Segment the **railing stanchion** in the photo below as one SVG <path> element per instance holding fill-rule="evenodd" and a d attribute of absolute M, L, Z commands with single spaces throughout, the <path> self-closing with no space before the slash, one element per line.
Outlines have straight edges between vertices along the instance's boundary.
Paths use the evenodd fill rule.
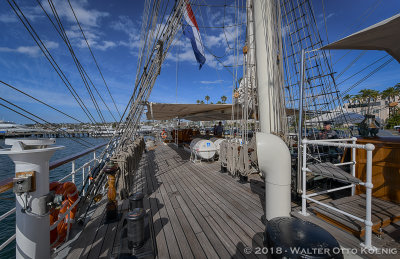
<path fill-rule="evenodd" d="M 70 213 L 68 213 L 65 218 L 67 222 L 67 233 L 65 241 L 68 241 L 69 240 L 70 226 L 71 222 L 69 221 L 71 221 L 70 217 Z"/>
<path fill-rule="evenodd" d="M 73 160 L 72 163 L 72 183 L 76 184 L 75 183 L 75 160 Z"/>
<path fill-rule="evenodd" d="M 365 247 L 369 249 L 373 248 L 371 238 L 372 240 L 372 227 L 373 225 L 371 217 L 372 209 L 372 190 L 373 186 L 372 181 L 372 152 L 374 149 L 374 145 L 370 144 L 366 144 L 367 157 L 366 172 L 366 181 L 365 185 L 366 189 L 366 204 L 365 235 Z"/>
<path fill-rule="evenodd" d="M 85 165 L 82 169 L 82 187 L 84 185 L 85 179 L 85 167 L 86 169 Z M 82 194 L 83 195 L 85 195 L 85 191 L 83 187 Z"/>
<path fill-rule="evenodd" d="M 91 173 L 91 166 L 89 163 L 88 170 L 88 176 L 89 178 L 88 185 L 92 184 L 91 183 L 90 177 Z"/>
<path fill-rule="evenodd" d="M 307 216 L 309 215 L 306 210 L 307 199 L 306 194 L 306 181 L 307 167 L 306 163 L 307 159 L 306 157 L 307 147 L 307 139 L 303 139 L 302 144 L 302 150 L 301 147 L 298 148 L 299 152 L 301 150 L 303 151 L 302 168 L 301 167 L 302 177 L 302 209 L 301 213 L 303 216 Z"/>
<path fill-rule="evenodd" d="M 352 148 L 352 160 L 353 164 L 351 166 L 351 172 L 353 177 L 355 177 L 356 163 L 356 150 L 357 150 L 354 145 Z M 354 185 L 351 190 L 351 195 L 354 196 L 355 194 L 355 190 L 356 186 Z M 357 138 L 353 137 L 352 140 L 352 144 L 355 145 L 357 140 Z"/>

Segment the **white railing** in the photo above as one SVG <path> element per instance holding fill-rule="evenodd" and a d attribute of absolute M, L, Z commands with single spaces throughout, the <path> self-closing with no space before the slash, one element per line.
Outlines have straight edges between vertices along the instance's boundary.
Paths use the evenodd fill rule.
<path fill-rule="evenodd" d="M 100 160 L 96 159 L 96 152 L 93 152 L 93 158 L 87 162 L 77 169 L 75 169 L 75 162 L 76 160 L 71 161 L 71 173 L 68 174 L 62 178 L 57 181 L 62 182 L 69 178 L 71 178 L 71 182 L 75 184 L 76 184 L 76 177 L 79 173 L 81 170 L 82 174 L 81 180 L 82 178 L 81 184 L 76 188 L 81 187 L 82 189 L 85 180 L 86 172 L 90 173 L 92 166 L 93 168 L 92 164 L 93 162 L 93 165 Z M 85 195 L 85 189 L 82 190 L 82 195 Z"/>
<path fill-rule="evenodd" d="M 303 162 L 302 169 L 302 209 L 300 213 L 304 216 L 308 216 L 309 215 L 306 210 L 307 204 L 307 200 L 328 208 L 365 224 L 365 243 L 361 245 L 369 249 L 373 248 L 372 243 L 372 228 L 373 224 L 371 219 L 372 209 L 372 190 L 373 186 L 372 181 L 372 152 L 375 147 L 371 144 L 362 145 L 360 144 L 356 144 L 356 138 L 352 138 L 350 139 L 340 139 L 318 140 L 313 140 L 303 139 L 302 142 L 303 146 L 302 147 Z M 331 192 L 342 190 L 348 188 L 352 188 L 352 195 L 354 195 L 356 184 L 352 184 L 311 194 L 306 194 L 306 176 L 307 172 L 311 172 L 311 170 L 307 168 L 307 145 L 327 146 L 348 148 L 352 148 L 352 162 L 338 163 L 334 165 L 336 166 L 351 165 L 351 173 L 354 178 L 355 176 L 356 154 L 356 149 L 362 149 L 366 150 L 366 182 L 360 182 L 357 184 L 365 186 L 366 190 L 366 214 L 365 219 L 355 216 L 347 212 L 338 209 L 334 207 L 311 198 L 312 197 Z M 351 141 L 353 143 L 343 143 Z"/>
<path fill-rule="evenodd" d="M 71 162 L 71 173 L 58 180 L 58 182 L 62 182 L 70 178 L 72 183 L 76 184 L 76 177 L 81 173 L 82 178 L 81 184 L 76 188 L 82 188 L 82 193 L 79 195 L 81 196 L 85 195 L 85 190 L 84 185 L 86 177 L 86 172 L 90 173 L 95 163 L 99 161 L 96 157 L 96 149 L 97 149 L 105 145 L 99 145 L 89 151 L 89 150 L 83 152 L 77 155 L 70 157 L 65 160 L 59 160 L 54 163 L 50 165 L 50 171 L 66 163 Z M 67 223 L 68 221 L 67 235 L 66 240 L 68 240 L 69 235 L 70 225 L 69 212 L 79 203 L 80 197 L 73 203 L 65 213 L 59 215 L 57 222 L 50 226 L 50 231 L 56 228 L 58 224 L 68 216 Z M 75 165 L 76 165 L 75 161 L 79 158 L 89 153 L 93 153 L 93 157 L 87 162 L 77 169 L 75 169 Z M 0 246 L 0 251 L 12 242 L 16 237 L 15 233 L 3 243 Z M 14 208 L 0 216 L 0 222 L 11 215 L 15 214 L 16 208 Z M 89 182 L 90 185 L 90 179 Z"/>

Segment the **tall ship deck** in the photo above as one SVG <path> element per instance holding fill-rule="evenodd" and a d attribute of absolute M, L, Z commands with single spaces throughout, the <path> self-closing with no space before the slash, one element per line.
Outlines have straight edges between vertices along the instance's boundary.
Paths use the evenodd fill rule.
<path fill-rule="evenodd" d="M 123 6 L 105 1 L 24 1 L 8 0 L 0 3 L 0 25 L 7 36 L 0 40 L 0 50 L 6 57 L 2 67 L 0 108 L 19 117 L 12 120 L 30 122 L 29 127 L 0 121 L 0 154 L 8 166 L 0 169 L 0 229 L 0 257 L 15 257 L 19 259 L 77 258 L 224 258 L 400 258 L 400 138 L 383 129 L 400 127 L 400 93 L 397 68 L 400 63 L 400 14 L 393 14 L 394 7 L 385 2 L 384 12 L 378 8 L 382 1 L 377 0 L 350 26 L 353 17 L 364 5 L 355 4 L 353 9 L 340 5 L 327 12 L 323 1 L 311 0 L 202 0 L 148 0 L 128 2 Z M 371 89 L 360 89 L 359 85 L 383 69 L 386 78 L 368 84 Z M 342 10 L 348 17 L 332 26 L 326 24 L 329 17 L 344 17 Z M 67 138 L 80 146 L 71 147 L 56 138 Z M 339 24 L 347 30 L 338 36 Z M 349 50 L 343 55 L 335 54 L 335 50 Z M 29 55 L 28 63 L 17 55 Z M 328 37 L 328 26 L 336 32 Z M 378 89 L 383 83 L 393 87 Z M 132 55 L 138 60 L 132 68 Z M 365 21 L 378 22 L 366 27 Z M 381 15 L 369 16 L 377 9 Z M 25 37 L 17 28 L 28 31 Z"/>
<path fill-rule="evenodd" d="M 248 182 L 244 183 L 226 173 L 222 173 L 219 162 L 210 162 L 194 163 L 189 160 L 189 153 L 173 144 L 158 143 L 157 147 L 143 155 L 138 170 L 133 173 L 131 193 L 138 192 L 145 193 L 144 206 L 150 223 L 147 243 L 138 254 L 139 258 L 206 258 L 263 258 L 268 254 L 263 247 L 263 234 L 265 229 L 264 182 L 258 175 L 251 176 Z M 57 258 L 119 258 L 127 248 L 126 237 L 123 230 L 126 226 L 126 215 L 129 210 L 129 200 L 119 201 L 119 220 L 109 223 L 106 219 L 106 199 L 102 199 L 93 209 L 84 227 L 75 226 L 71 233 L 71 240 L 57 251 Z M 292 216 L 301 218 L 323 227 L 337 239 L 345 256 L 368 258 L 381 258 L 379 254 L 362 251 L 359 245 L 363 240 L 319 218 L 314 214 L 307 217 L 302 216 L 298 213 L 300 206 L 292 201 Z M 388 258 L 397 258 L 398 254 L 393 254 L 400 249 L 399 236 L 399 223 L 393 223 L 383 228 L 381 234 L 373 236 L 373 244 L 380 249 L 393 249 L 386 251 Z M 332 202 L 330 196 L 322 195 L 317 199 L 324 202 Z"/>

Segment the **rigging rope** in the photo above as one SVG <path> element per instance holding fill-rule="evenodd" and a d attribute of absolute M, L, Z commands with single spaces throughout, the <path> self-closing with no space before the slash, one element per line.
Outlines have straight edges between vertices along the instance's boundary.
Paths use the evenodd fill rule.
<path fill-rule="evenodd" d="M 29 97 L 34 100 L 35 100 L 60 113 L 78 122 L 83 123 L 82 121 L 65 113 L 54 107 L 32 96 L 23 91 L 16 88 L 16 87 L 10 85 L 10 84 L 3 82 L 5 81 L 0 80 L 0 84 L 1 83 L 6 86 L 23 94 Z"/>
<path fill-rule="evenodd" d="M 30 114 L 30 115 L 43 121 L 47 123 L 53 127 L 50 127 L 45 124 L 41 123 L 40 122 L 13 109 L 1 103 L 0 104 L 2 106 L 22 116 L 39 124 L 46 128 L 49 128 L 54 130 L 58 130 L 69 134 L 66 130 L 63 129 L 58 127 L 51 123 L 46 120 L 45 120 L 38 116 L 31 113 L 17 105 L 12 103 L 1 97 L 0 96 L 0 100 L 2 100 L 7 103 L 13 105 L 13 106 L 18 108 L 26 113 Z M 82 139 L 83 142 L 77 140 L 78 139 L 69 138 L 72 140 L 84 146 L 89 148 L 94 145 L 91 143 Z M 89 146 L 83 143 L 82 142 L 88 143 L 86 144 L 92 145 L 90 146 Z"/>
<path fill-rule="evenodd" d="M 48 2 L 52 10 L 54 16 L 58 24 L 60 30 L 64 37 L 62 37 L 69 50 L 72 57 L 80 75 L 86 88 L 98 114 L 100 119 L 105 124 L 105 120 L 100 108 L 96 100 L 85 76 L 83 72 L 83 68 L 75 54 L 75 53 L 67 35 L 63 25 L 52 0 L 48 0 Z"/>
<path fill-rule="evenodd" d="M 48 49 L 38 35 L 14 0 L 12 0 L 13 4 L 8 0 L 7 0 L 9 4 L 26 29 L 47 59 L 62 81 L 76 101 L 82 110 L 86 115 L 91 122 L 94 123 L 93 117 L 90 112 L 87 108 L 66 76 L 52 56 Z"/>
<path fill-rule="evenodd" d="M 85 35 L 80 23 L 72 6 L 70 0 L 68 0 L 69 5 L 77 23 L 84 38 L 92 57 L 101 76 L 108 92 L 118 113 L 118 114 L 121 118 L 121 115 L 114 99 L 112 95 L 101 70 L 95 57 L 93 52 Z M 112 116 L 116 122 L 116 120 L 115 117 L 112 114 Z M 38 1 L 40 0 L 36 0 Z"/>

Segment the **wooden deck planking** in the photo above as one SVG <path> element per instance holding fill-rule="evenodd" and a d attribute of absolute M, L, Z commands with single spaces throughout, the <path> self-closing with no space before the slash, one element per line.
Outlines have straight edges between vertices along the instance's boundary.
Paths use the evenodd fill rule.
<path fill-rule="evenodd" d="M 215 184 L 219 181 L 224 180 L 222 187 L 227 190 L 231 193 L 231 197 L 235 197 L 237 200 L 242 201 L 248 206 L 252 207 L 257 212 L 256 216 L 260 216 L 258 212 L 262 212 L 262 205 L 259 199 L 255 199 L 255 195 L 250 186 L 250 183 L 238 183 L 238 178 L 233 178 L 227 173 L 220 173 L 219 163 L 208 164 L 204 163 L 205 172 L 200 176 L 206 176 L 210 179 L 214 179 L 214 182 L 210 182 Z"/>
<path fill-rule="evenodd" d="M 177 241 L 181 254 L 183 258 L 193 258 L 193 255 L 190 248 L 185 235 L 179 221 L 171 202 L 165 189 L 166 182 L 162 182 L 165 183 L 160 186 L 160 192 L 166 209 L 167 215 L 166 215 L 169 219 L 169 221 L 173 230 L 173 233 L 169 232 L 170 236 L 174 235 Z M 163 176 L 161 176 L 161 179 L 163 179 Z"/>
<path fill-rule="evenodd" d="M 207 163 L 203 163 L 195 166 L 192 164 L 186 164 L 184 165 L 189 166 L 188 171 L 194 178 L 199 178 L 199 184 L 195 189 L 201 189 L 205 192 L 214 195 L 216 203 L 228 204 L 242 216 L 250 211 L 255 217 L 251 215 L 248 216 L 262 228 L 264 227 L 260 220 L 263 215 L 262 207 L 259 199 L 253 193 L 251 198 L 241 200 L 242 197 L 245 197 L 249 190 L 248 186 L 244 187 L 231 177 L 226 174 L 222 174 L 218 173 L 219 167 L 214 166 L 213 171 L 209 169 L 209 165 L 215 165 L 216 163 L 211 164 Z M 258 204 L 255 208 L 247 206 L 250 203 Z M 185 151 L 177 150 L 177 152 L 183 152 Z"/>
<path fill-rule="evenodd" d="M 225 235 L 230 241 L 226 241 L 226 244 L 236 246 L 234 245 L 244 240 L 245 243 L 251 244 L 251 238 L 249 238 L 250 242 L 246 242 L 248 238 L 235 224 L 234 225 L 232 221 L 223 211 L 220 216 L 217 205 L 208 197 L 204 197 L 208 204 L 203 207 L 208 211 L 209 215 L 209 220 L 213 220 L 212 224 L 218 224 L 220 231 L 220 235 Z M 203 192 L 202 194 L 200 193 L 197 195 L 208 195 Z M 241 236 L 242 240 L 238 237 Z"/>
<path fill-rule="evenodd" d="M 144 154 L 139 167 L 132 178 L 133 180 L 131 192 L 141 191 L 145 194 L 144 207 L 151 217 L 154 239 L 155 251 L 157 258 L 256 258 L 255 254 L 249 255 L 244 254 L 243 247 L 262 247 L 262 233 L 265 227 L 261 221 L 263 214 L 264 191 L 260 181 L 242 184 L 226 173 L 220 173 L 219 163 L 205 163 L 195 164 L 189 161 L 189 154 L 184 150 L 165 145 L 160 145 L 154 150 Z M 82 243 L 73 248 L 69 257 L 74 259 L 82 257 L 94 258 L 98 257 L 102 258 L 117 257 L 120 244 L 119 231 L 122 227 L 122 221 L 104 225 L 105 204 L 101 204 L 96 210 L 92 218 L 85 228 L 85 238 L 79 237 Z M 342 246 L 350 248 L 359 248 L 360 240 L 329 224 L 313 216 L 302 218 L 324 227 L 336 238 Z M 398 210 L 398 207 L 394 208 L 379 204 L 382 214 Z M 349 197 L 338 202 L 344 207 L 348 207 L 348 203 L 353 201 L 355 197 Z M 120 204 L 121 211 L 126 212 L 128 207 L 128 201 Z M 359 206 L 353 211 L 362 211 Z M 375 241 L 381 245 L 387 243 Z"/>
<path fill-rule="evenodd" d="M 223 202 L 219 202 L 217 203 L 213 200 L 218 199 L 215 194 L 212 193 L 212 191 L 207 192 L 211 197 L 208 198 L 207 203 L 212 207 L 213 211 L 212 213 L 208 208 L 209 213 L 210 213 L 215 217 L 221 216 L 225 220 L 229 223 L 229 225 L 234 231 L 237 235 L 242 236 L 244 241 L 246 245 L 251 246 L 252 242 L 252 237 L 257 233 L 249 227 L 245 222 L 234 213 L 225 206 Z M 262 246 L 262 241 L 258 244 Z M 262 231 L 262 227 L 258 230 Z M 246 217 L 245 215 L 242 216 Z"/>
<path fill-rule="evenodd" d="M 206 220 L 208 213 L 202 206 L 197 199 L 190 191 L 185 185 L 178 183 L 176 188 L 182 193 L 181 197 L 185 202 L 185 203 L 201 229 L 201 232 L 197 233 L 196 234 L 202 247 L 204 251 L 210 254 L 214 254 L 214 252 L 220 256 L 218 257 L 225 258 L 230 257 L 229 253 L 225 247 L 214 232 Z M 213 251 L 207 250 L 212 246 Z M 186 218 L 189 219 L 189 217 Z"/>
<path fill-rule="evenodd" d="M 150 166 L 149 171 L 147 172 L 150 177 L 149 179 L 152 184 L 152 191 L 155 195 L 154 197 L 156 200 L 157 207 L 155 209 L 158 211 L 160 220 L 161 226 L 160 232 L 156 235 L 157 251 L 157 255 L 161 258 L 169 258 L 167 257 L 176 258 L 182 258 L 175 236 L 172 234 L 174 233 L 163 202 L 162 196 L 159 190 L 159 186 L 161 185 L 156 178 L 157 173 L 158 169 L 154 168 L 154 163 L 151 163 L 151 161 L 148 161 Z M 159 241 L 166 244 L 165 247 L 158 247 L 158 243 Z M 167 251 L 163 251 L 160 249 L 165 249 L 166 247 Z M 150 154 L 151 156 L 154 154 Z"/>
<path fill-rule="evenodd" d="M 224 228 L 217 228 L 218 233 L 223 240 L 225 245 L 232 249 L 230 249 L 230 251 L 232 256 L 235 255 L 236 251 L 234 241 L 230 240 L 235 238 L 235 233 L 230 230 L 230 228 L 225 225 Z M 182 181 L 187 180 L 185 175 L 187 171 L 185 169 L 181 168 L 180 167 L 180 171 L 178 173 L 178 177 L 179 177 L 178 181 Z M 195 193 L 195 192 L 192 187 L 188 186 L 190 187 L 186 190 L 190 191 L 190 189 L 192 189 L 194 194 L 199 198 L 203 198 L 206 202 L 208 197 L 205 193 Z M 213 213 L 215 217 L 216 215 L 213 211 L 208 208 L 208 206 L 206 206 L 200 209 L 204 210 L 204 209 L 208 211 L 208 213 Z M 209 221 L 215 220 L 212 218 L 208 218 Z M 225 222 L 220 222 L 220 224 L 225 224 Z M 224 230 L 228 232 L 228 234 L 225 233 Z M 176 170 L 172 170 L 170 171 L 175 171 L 176 174 Z M 213 222 L 211 223 L 218 224 L 214 222 Z"/>
<path fill-rule="evenodd" d="M 99 258 L 99 256 L 105 237 L 106 237 L 107 229 L 109 226 L 109 224 L 105 224 L 105 217 L 104 216 L 98 227 L 93 241 L 91 246 L 88 246 L 87 248 L 81 256 L 84 259 L 86 254 L 86 258 L 91 259 Z M 113 243 L 115 236 L 116 232 L 114 233 L 110 232 L 112 233 L 109 233 L 110 237 L 109 242 Z"/>
<path fill-rule="evenodd" d="M 78 258 L 86 257 L 92 245 L 95 241 L 94 239 L 96 235 L 97 230 L 105 215 L 104 213 L 106 202 L 104 199 L 98 206 L 92 216 L 91 219 L 87 224 L 83 230 L 82 233 L 74 243 L 73 247 L 69 252 L 67 258 L 75 259 Z"/>
<path fill-rule="evenodd" d="M 252 246 L 252 239 L 256 232 L 253 228 L 262 231 L 262 227 L 253 224 L 247 225 L 244 220 L 250 216 L 255 220 L 259 220 L 252 214 L 245 215 L 255 208 L 238 203 L 232 199 L 224 199 L 223 195 L 233 195 L 238 189 L 232 189 L 231 185 L 221 191 L 203 186 L 217 180 L 213 176 L 212 180 L 195 175 L 210 169 L 203 166 L 198 170 L 198 166 L 185 160 L 177 159 L 176 152 L 167 147 L 163 147 L 158 154 L 146 154 L 143 163 L 133 178 L 134 180 L 132 191 L 142 191 L 148 194 L 148 199 L 144 201 L 145 208 L 153 214 L 153 224 L 156 234 L 157 255 L 161 258 L 190 258 L 194 256 L 198 258 L 213 257 L 230 257 L 241 258 L 245 256 L 243 251 L 237 249 L 238 244 Z M 110 251 L 113 249 L 112 255 L 115 256 L 119 246 L 119 235 L 117 230 L 122 227 L 122 220 L 118 223 L 104 224 L 104 217 L 94 219 L 94 217 L 86 227 L 85 232 L 91 225 L 93 229 L 89 235 L 94 237 L 88 241 L 88 246 L 82 251 L 81 256 L 92 258 L 110 256 Z M 230 202 L 237 203 L 231 206 L 225 205 Z M 263 213 L 260 205 L 258 214 Z M 109 243 L 113 243 L 113 248 L 109 248 Z M 108 238 L 101 239 L 106 233 Z M 125 211 L 129 204 L 125 202 Z M 242 206 L 241 211 L 235 208 Z M 219 179 L 222 183 L 227 181 Z M 261 242 L 259 237 L 257 243 Z"/>
<path fill-rule="evenodd" d="M 213 218 L 214 217 L 210 217 L 210 213 L 215 213 L 211 209 L 206 206 L 202 206 L 200 203 L 196 204 L 200 211 L 208 211 L 208 214 L 205 216 L 215 233 L 217 235 L 227 248 L 231 256 L 236 256 L 237 258 L 236 252 L 237 254 L 235 242 L 231 238 L 235 239 L 235 234 L 230 228 L 225 225 L 224 228 L 219 227 L 218 222 L 217 224 Z M 201 191 L 197 188 L 193 187 L 187 180 L 188 180 L 185 176 L 186 172 L 187 172 L 184 168 L 180 168 L 179 172 L 175 175 L 179 178 L 173 182 L 185 183 L 188 188 L 185 189 L 189 192 L 193 192 L 198 199 L 201 198 L 206 200 L 207 198 L 205 193 L 198 193 L 195 189 L 198 189 L 197 191 Z M 226 224 L 222 222 L 218 219 L 220 224 Z M 239 257 L 243 256 L 242 253 Z M 227 231 L 230 234 L 226 234 Z"/>
<path fill-rule="evenodd" d="M 342 214 L 320 205 L 315 205 L 309 208 L 314 211 L 318 216 L 334 224 L 357 236 L 363 236 L 365 233 L 365 224 Z M 377 232 L 382 228 L 388 225 L 399 218 L 400 212 L 397 205 L 389 202 L 372 197 L 372 208 L 371 218 L 373 225 L 373 230 Z M 347 212 L 360 218 L 365 218 L 366 209 L 365 202 L 365 197 L 358 195 L 347 197 L 329 202 L 328 204 L 339 209 Z"/>
<path fill-rule="evenodd" d="M 211 174 L 200 174 L 200 171 L 197 167 L 196 170 L 197 174 L 192 173 L 194 177 L 197 177 L 202 180 L 206 184 L 201 187 L 209 189 L 212 188 L 215 192 L 219 194 L 222 199 L 224 199 L 220 201 L 224 203 L 227 202 L 236 205 L 240 208 L 245 209 L 249 211 L 259 220 L 263 213 L 259 210 L 263 208 L 260 206 L 251 206 L 250 204 L 254 202 L 254 198 L 258 198 L 253 195 L 251 198 L 248 198 L 242 193 L 246 191 L 239 187 L 240 183 L 238 183 L 236 179 L 224 179 L 223 175 L 219 175 L 215 173 L 215 171 Z M 229 183 L 235 183 L 234 185 L 230 185 Z M 214 177 L 218 175 L 220 177 Z M 223 179 L 224 181 L 220 181 Z"/>
<path fill-rule="evenodd" d="M 239 201 L 235 199 L 233 193 L 240 193 L 240 189 L 226 188 L 222 187 L 224 184 L 223 182 L 219 181 L 219 185 L 223 185 L 218 187 L 218 184 L 213 184 L 218 180 L 214 178 L 214 181 L 207 179 L 202 178 L 203 182 L 202 186 L 198 187 L 206 191 L 210 192 L 215 199 L 220 203 L 224 204 L 228 207 L 237 215 L 243 218 L 249 219 L 251 224 L 255 230 L 258 230 L 258 227 L 265 228 L 261 221 L 262 214 L 262 208 L 255 209 L 248 206 L 246 201 L 239 202 Z M 253 197 L 253 199 L 257 199 L 257 197 Z M 197 177 L 194 174 L 193 177 Z"/>
<path fill-rule="evenodd" d="M 123 222 L 122 218 L 124 218 L 129 207 L 129 201 L 125 200 L 121 202 L 119 206 L 119 210 L 121 215 L 121 220 L 109 224 L 108 227 L 107 232 L 104 237 L 103 244 L 99 254 L 98 258 L 110 258 L 113 254 L 114 244 L 119 244 L 120 237 L 120 233 L 118 230 L 122 228 L 122 224 Z"/>

